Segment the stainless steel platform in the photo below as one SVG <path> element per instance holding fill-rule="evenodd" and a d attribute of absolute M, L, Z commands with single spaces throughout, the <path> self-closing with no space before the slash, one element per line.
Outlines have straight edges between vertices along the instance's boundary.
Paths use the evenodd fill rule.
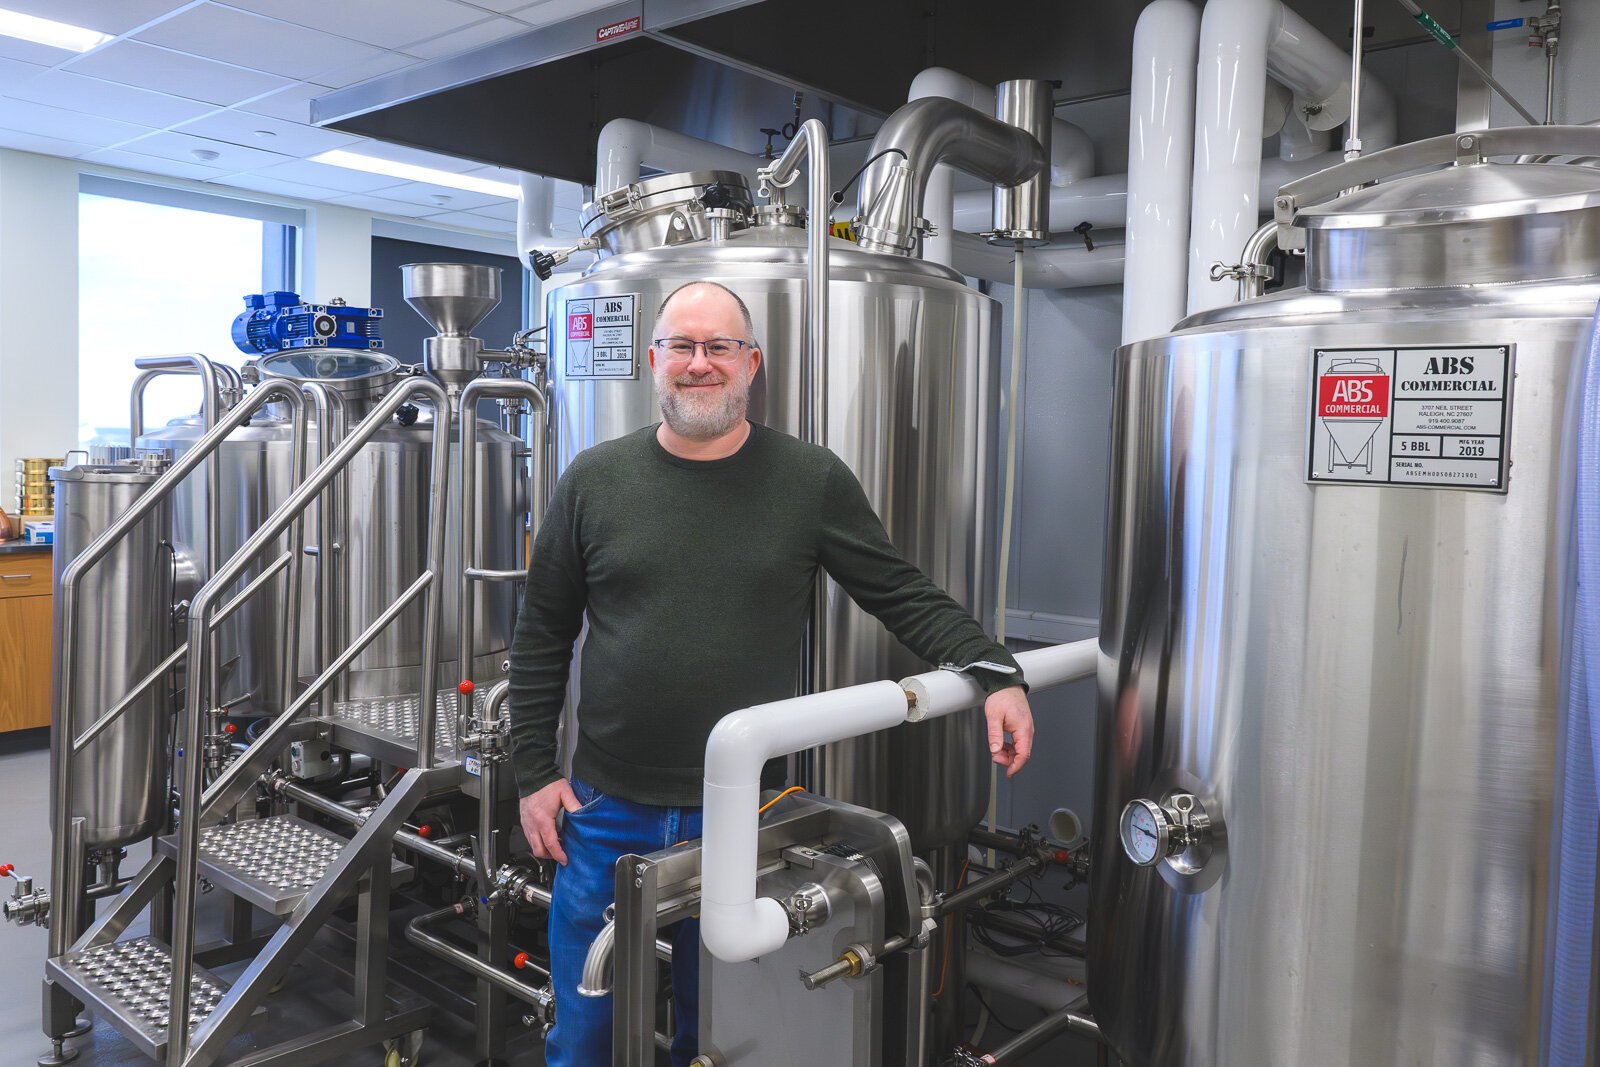
<path fill-rule="evenodd" d="M 290 815 L 277 816 L 209 827 L 202 831 L 200 845 L 200 874 L 210 882 L 269 913 L 282 916 L 292 912 L 331 865 L 348 842 L 335 832 Z M 391 860 L 391 877 L 398 882 L 410 876 L 412 868 L 397 860 Z M 170 837 L 158 840 L 156 849 L 168 856 L 176 856 L 176 838 Z"/>
<path fill-rule="evenodd" d="M 165 1059 L 169 1023 L 170 949 L 149 936 L 103 945 L 46 962 L 46 974 L 107 1021 L 149 1057 L 160 1061 Z M 218 1007 L 229 987 L 210 972 L 196 966 L 190 996 L 190 1028 L 191 1032 Z M 253 1014 L 252 1020 L 258 1020 L 266 1014 L 264 1007 Z"/>
<path fill-rule="evenodd" d="M 397 765 L 411 765 L 398 757 L 408 754 L 414 756 L 417 747 L 420 701 L 416 693 L 356 699 L 336 702 L 327 720 L 335 729 L 335 741 L 354 750 Z M 440 762 L 452 762 L 458 759 L 455 734 L 459 695 L 454 688 L 439 692 L 434 757 Z M 473 694 L 475 712 L 481 714 L 485 706 L 487 686 L 480 686 Z"/>

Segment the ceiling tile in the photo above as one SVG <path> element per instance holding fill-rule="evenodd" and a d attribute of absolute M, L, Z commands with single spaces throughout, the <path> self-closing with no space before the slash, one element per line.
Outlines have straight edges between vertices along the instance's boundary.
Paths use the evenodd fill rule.
<path fill-rule="evenodd" d="M 315 202 L 325 202 L 338 194 L 338 190 L 314 186 L 269 176 L 267 172 L 250 172 L 252 173 L 225 175 L 212 180 L 212 184 L 223 185 Z"/>
<path fill-rule="evenodd" d="M 528 6 L 528 0 L 461 0 L 473 6 L 488 11 L 504 13 Z"/>
<path fill-rule="evenodd" d="M 422 61 L 414 57 L 396 52 L 383 52 L 373 58 L 353 64 L 341 64 L 319 72 L 312 80 L 317 83 L 335 88 L 341 88 L 414 65 Z"/>
<path fill-rule="evenodd" d="M 212 138 L 233 144 L 293 156 L 306 156 L 333 149 L 359 144 L 362 140 L 359 136 L 321 129 L 239 110 L 219 110 L 179 127 L 177 132 Z"/>
<path fill-rule="evenodd" d="M 76 59 L 67 68 L 72 72 L 222 105 L 230 105 L 285 85 L 285 79 L 259 71 L 249 70 L 133 41 L 118 41 Z"/>
<path fill-rule="evenodd" d="M 123 149 L 129 152 L 187 162 L 198 162 L 224 173 L 256 171 L 285 161 L 290 157 L 277 153 L 191 135 L 187 133 L 169 131 L 151 135 L 122 145 Z M 216 153 L 215 158 L 205 159 L 197 157 L 196 153 Z"/>
<path fill-rule="evenodd" d="M 87 161 L 125 169 L 205 181 L 226 173 L 220 169 L 195 163 L 138 154 L 118 149 L 102 149 L 86 154 L 83 158 Z"/>
<path fill-rule="evenodd" d="M 352 193 L 372 192 L 379 189 L 392 188 L 406 183 L 398 179 L 301 160 L 276 165 L 261 172 L 264 176 Z"/>
<path fill-rule="evenodd" d="M 439 209 L 432 205 L 424 206 L 383 199 L 375 196 L 359 194 L 339 197 L 329 202 L 379 214 L 386 214 L 402 217 L 419 218 L 438 213 Z"/>
<path fill-rule="evenodd" d="M 44 73 L 26 85 L 13 91 L 9 95 L 76 111 L 134 123 L 153 128 L 162 128 L 200 116 L 215 109 L 213 105 L 58 70 Z"/>
<path fill-rule="evenodd" d="M 386 48 L 396 48 L 410 42 L 453 31 L 482 19 L 482 11 L 446 0 L 289 0 L 225 0 L 229 5 Z"/>
<path fill-rule="evenodd" d="M 7 59 L 0 59 L 0 92 L 9 95 L 14 91 L 24 86 L 31 80 L 47 72 L 48 68 L 42 65 Z"/>
<path fill-rule="evenodd" d="M 300 79 L 342 63 L 358 63 L 382 54 L 383 50 L 300 26 L 206 2 L 135 34 L 137 40 L 212 59 Z"/>
<path fill-rule="evenodd" d="M 0 129 L 0 147 L 8 148 L 48 155 L 72 158 L 93 150 L 97 146 L 23 131 Z"/>
<path fill-rule="evenodd" d="M 453 211 L 427 216 L 427 221 L 498 234 L 508 234 L 514 231 L 514 224 L 509 224 L 482 216 L 462 211 Z"/>
<path fill-rule="evenodd" d="M 75 57 L 76 53 L 69 50 L 51 47 L 15 38 L 0 36 L 0 58 L 36 64 L 51 67 Z"/>
<path fill-rule="evenodd" d="M 185 6 L 193 0 L 5 0 L 5 8 L 111 34 L 119 35 Z"/>
<path fill-rule="evenodd" d="M 497 203 L 471 209 L 473 213 L 482 215 L 502 221 L 509 221 L 514 222 L 517 218 L 519 205 L 514 201 L 502 201 Z"/>
<path fill-rule="evenodd" d="M 307 83 L 296 83 L 276 92 L 237 104 L 240 111 L 269 116 L 288 121 L 303 124 L 309 122 L 310 102 L 314 98 L 327 95 L 331 90 L 325 86 Z"/>
<path fill-rule="evenodd" d="M 615 0 L 541 0 L 535 3 L 509 12 L 511 17 L 535 26 L 542 26 L 572 18 L 610 6 Z"/>
<path fill-rule="evenodd" d="M 120 122 L 13 98 L 0 99 L 0 127 L 90 144 L 96 147 L 105 147 L 149 133 L 150 127 Z"/>
<path fill-rule="evenodd" d="M 482 22 L 447 34 L 420 41 L 408 43 L 402 47 L 406 53 L 425 59 L 441 58 L 504 39 L 527 30 L 527 26 L 517 21 L 501 18 L 490 18 Z"/>
<path fill-rule="evenodd" d="M 484 194 L 421 182 L 411 182 L 402 187 L 386 190 L 382 195 L 386 198 L 417 204 L 432 205 L 435 211 L 464 211 L 506 202 L 503 198 L 494 197 Z"/>

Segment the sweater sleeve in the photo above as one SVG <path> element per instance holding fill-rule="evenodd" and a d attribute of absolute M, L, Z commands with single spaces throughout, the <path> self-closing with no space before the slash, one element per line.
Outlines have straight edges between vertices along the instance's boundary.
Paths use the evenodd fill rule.
<path fill-rule="evenodd" d="M 569 677 L 574 643 L 581 629 L 588 594 L 570 469 L 553 493 L 532 548 L 524 594 L 510 654 L 509 699 L 514 772 L 519 794 L 524 797 L 562 777 L 557 746 L 557 731 Z"/>
<path fill-rule="evenodd" d="M 1014 658 L 1004 647 L 991 639 L 971 615 L 896 549 L 854 475 L 842 461 L 833 460 L 821 499 L 820 564 L 862 609 L 876 617 L 912 653 L 928 662 L 969 664 L 983 659 L 1018 668 L 1012 676 L 984 670 L 973 671 L 973 677 L 990 693 L 1014 685 L 1027 685 Z"/>

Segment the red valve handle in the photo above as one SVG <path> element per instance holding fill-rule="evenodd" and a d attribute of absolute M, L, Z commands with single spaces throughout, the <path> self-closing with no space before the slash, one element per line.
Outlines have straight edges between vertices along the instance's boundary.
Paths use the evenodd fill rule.
<path fill-rule="evenodd" d="M 528 966 L 529 960 L 529 955 L 525 952 L 519 952 L 514 957 L 512 961 L 515 968 L 519 969 L 524 969 Z"/>
<path fill-rule="evenodd" d="M 433 832 L 433 827 L 429 824 L 423 824 L 418 829 L 417 833 L 419 837 L 426 839 L 431 837 Z"/>
<path fill-rule="evenodd" d="M 13 864 L 6 864 L 0 865 L 0 877 L 3 877 L 11 875 L 15 869 Z"/>
<path fill-rule="evenodd" d="M 231 735 L 237 732 L 237 725 L 232 722 L 225 722 L 221 728 L 223 733 L 226 734 Z"/>
<path fill-rule="evenodd" d="M 470 680 L 462 680 L 458 686 L 458 690 L 462 695 L 470 694 L 474 691 L 475 687 L 474 683 Z"/>

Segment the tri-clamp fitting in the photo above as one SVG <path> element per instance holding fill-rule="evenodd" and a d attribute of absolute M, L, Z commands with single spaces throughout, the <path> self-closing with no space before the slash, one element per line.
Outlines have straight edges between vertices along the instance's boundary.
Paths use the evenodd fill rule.
<path fill-rule="evenodd" d="M 831 915 L 831 901 L 825 888 L 817 883 L 807 883 L 799 888 L 782 904 L 789 919 L 791 937 L 806 935 L 815 927 L 825 924 Z"/>
<path fill-rule="evenodd" d="M 13 864 L 2 864 L 0 868 L 0 877 L 12 877 L 16 883 L 12 897 L 4 901 L 3 912 L 5 920 L 21 926 L 37 925 L 49 928 L 50 894 L 47 890 L 34 891 L 32 877 L 16 874 Z"/>

